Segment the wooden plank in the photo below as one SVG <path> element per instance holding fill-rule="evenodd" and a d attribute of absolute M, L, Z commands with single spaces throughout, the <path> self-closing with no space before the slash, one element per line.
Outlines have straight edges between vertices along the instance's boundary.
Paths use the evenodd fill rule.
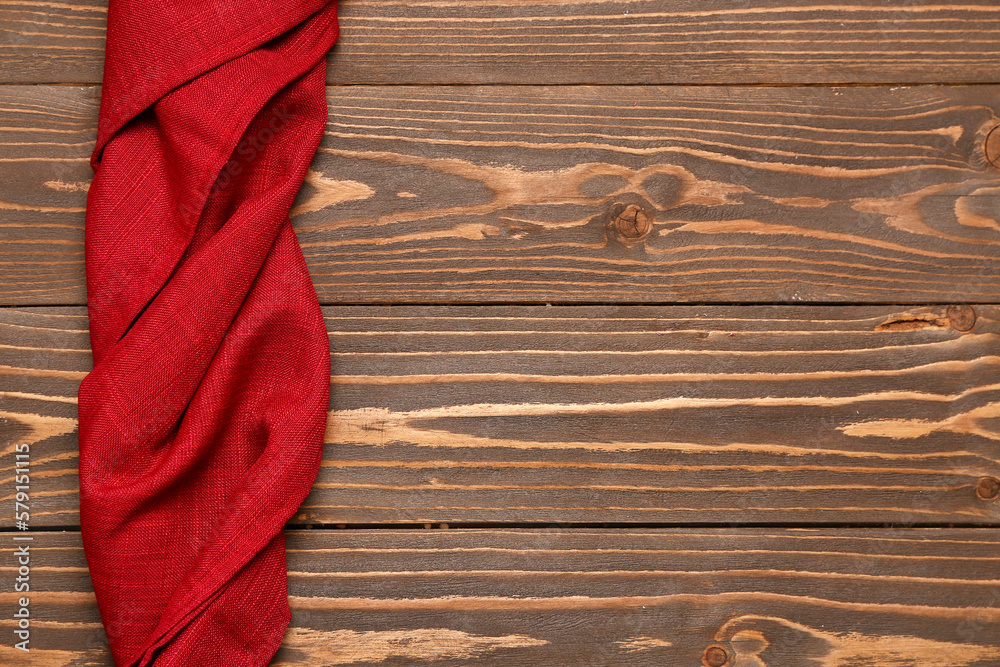
<path fill-rule="evenodd" d="M 934 0 L 853 2 L 820 2 L 816 0 L 757 0 L 735 4 L 724 0 L 628 0 L 485 2 L 346 0 L 341 3 L 341 38 L 329 61 L 329 83 L 429 84 L 433 83 L 602 84 L 891 83 L 998 82 L 1000 13 L 995 3 L 984 0 L 964 2 Z M 107 0 L 71 0 L 55 3 L 32 0 L 5 0 L 0 17 L 0 83 L 98 83 L 101 79 Z"/>
<path fill-rule="evenodd" d="M 1000 306 L 987 306 L 949 312 L 943 307 L 624 307 L 326 307 L 332 352 L 331 407 L 326 451 L 317 483 L 292 524 L 520 522 L 836 522 L 951 523 L 997 525 L 1000 515 L 994 480 L 1000 478 L 1000 386 L 997 382 Z M 0 309 L 0 443 L 9 484 L 15 443 L 31 444 L 31 526 L 78 526 L 75 401 L 77 385 L 90 367 L 85 314 L 82 308 Z M 13 486 L 3 486 L 0 501 L 11 502 Z"/>
<path fill-rule="evenodd" d="M 1000 301 L 1000 172 L 985 159 L 984 138 L 1000 121 L 1000 86 L 883 88 L 476 88 L 346 87 L 329 89 L 330 119 L 325 139 L 292 215 L 322 303 L 539 302 L 786 302 L 907 303 Z M 85 302 L 82 243 L 84 213 L 98 92 L 94 87 L 0 87 L 0 213 L 4 237 L 0 247 L 0 304 L 81 304 Z"/>
<path fill-rule="evenodd" d="M 732 666 L 831 667 L 878 664 L 888 667 L 984 667 L 1000 663 L 1000 582 L 996 577 L 1000 548 L 1000 532 L 992 529 L 688 530 L 655 531 L 369 530 L 289 532 L 287 542 L 292 623 L 273 665 L 406 664 L 434 660 L 434 664 L 637 665 L 698 665 L 710 646 L 722 650 Z M 4 641 L 0 648 L 5 664 L 111 666 L 78 533 L 35 533 L 31 535 L 30 655 L 24 657 Z M 0 597 L 7 609 L 14 609 L 14 567 L 4 563 Z M 9 633 L 14 621 L 7 614 L 0 624 Z"/>

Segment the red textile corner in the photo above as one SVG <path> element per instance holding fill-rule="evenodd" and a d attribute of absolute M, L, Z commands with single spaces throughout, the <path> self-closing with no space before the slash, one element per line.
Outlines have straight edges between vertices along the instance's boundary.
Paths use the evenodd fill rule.
<path fill-rule="evenodd" d="M 111 0 L 98 140 L 92 159 L 95 175 L 88 197 L 85 249 L 91 338 L 95 367 L 79 388 L 81 530 L 94 589 L 116 666 L 265 666 L 277 650 L 289 621 L 283 527 L 309 492 L 319 467 L 328 406 L 330 359 L 325 324 L 288 213 L 319 143 L 326 121 L 325 56 L 338 34 L 335 1 Z"/>

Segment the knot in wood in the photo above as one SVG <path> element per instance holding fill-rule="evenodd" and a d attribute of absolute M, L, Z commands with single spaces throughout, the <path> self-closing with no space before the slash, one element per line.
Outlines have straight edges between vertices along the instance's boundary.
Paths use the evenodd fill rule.
<path fill-rule="evenodd" d="M 987 160 L 995 167 L 1000 168 L 1000 125 L 992 129 L 987 135 L 984 146 L 984 153 Z"/>
<path fill-rule="evenodd" d="M 614 220 L 615 229 L 625 238 L 632 240 L 641 238 L 648 234 L 652 228 L 652 217 L 638 205 L 630 204 L 623 209 Z"/>
<path fill-rule="evenodd" d="M 1000 496 L 1000 480 L 992 477 L 984 477 L 979 480 L 976 486 L 976 490 L 977 496 L 984 500 L 993 500 Z"/>
<path fill-rule="evenodd" d="M 705 651 L 703 658 L 703 663 L 709 667 L 721 667 L 727 663 L 729 657 L 727 652 L 722 647 L 716 646 L 709 646 Z"/>
<path fill-rule="evenodd" d="M 962 305 L 958 306 L 950 306 L 947 310 L 947 316 L 952 327 L 958 331 L 963 332 L 971 330 L 975 325 L 977 318 L 974 308 L 968 305 Z"/>

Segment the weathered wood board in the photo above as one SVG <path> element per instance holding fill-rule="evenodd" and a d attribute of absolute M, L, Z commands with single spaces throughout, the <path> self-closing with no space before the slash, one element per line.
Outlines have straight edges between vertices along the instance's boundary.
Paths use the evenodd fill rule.
<path fill-rule="evenodd" d="M 863 530 L 681 529 L 652 531 L 396 530 L 297 531 L 287 536 L 291 625 L 273 665 L 397 664 L 638 665 L 700 665 L 708 649 L 739 667 L 843 667 L 850 664 L 889 667 L 986 667 L 1000 663 L 1000 532 L 994 529 L 869 529 Z M 0 643 L 0 660 L 29 667 L 111 666 L 78 533 L 31 533 L 31 653 L 25 656 Z M 4 577 L 0 597 L 7 606 L 13 598 L 11 577 Z M 2 618 L 0 628 L 10 628 L 12 619 Z"/>
<path fill-rule="evenodd" d="M 987 134 L 1000 123 L 1000 86 L 897 88 L 825 88 L 347 87 L 329 88 L 330 118 L 326 135 L 292 217 L 323 303 L 602 302 L 773 302 L 920 303 L 1000 301 L 1000 171 L 987 161 Z M 99 89 L 62 86 L 0 87 L 0 225 L 0 304 L 84 304 L 83 225 Z M 989 151 L 1000 153 L 999 131 Z"/>
<path fill-rule="evenodd" d="M 810 0 L 758 0 L 736 3 L 719 0 L 464 1 L 343 0 L 340 5 L 341 37 L 330 58 L 328 80 L 332 83 L 425 84 L 429 83 L 724 84 L 759 83 L 943 83 L 996 82 L 1000 63 L 1000 7 L 987 0 L 964 2 L 933 0 L 842 2 Z M 0 83 L 95 83 L 101 80 L 107 0 L 70 0 L 56 3 L 33 0 L 5 0 L 0 6 Z"/>
<path fill-rule="evenodd" d="M 713 522 L 864 522 L 998 524 L 1000 504 L 990 486 L 999 475 L 998 305 L 964 309 L 876 307 L 668 307 L 390 306 L 325 308 L 332 350 L 331 407 L 325 456 L 317 483 L 292 524 L 467 522 Z M 2 466 L 11 475 L 14 442 L 31 442 L 32 526 L 78 525 L 75 400 L 77 386 L 91 365 L 83 308 L 0 309 L 0 413 L 7 434 Z M 0 500 L 10 501 L 11 488 L 4 488 Z"/>

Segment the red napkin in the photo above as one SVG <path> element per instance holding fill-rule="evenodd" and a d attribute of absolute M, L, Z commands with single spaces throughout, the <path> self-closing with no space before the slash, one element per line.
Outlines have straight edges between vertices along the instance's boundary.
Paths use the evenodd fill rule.
<path fill-rule="evenodd" d="M 277 650 L 289 620 L 283 528 L 309 491 L 319 469 L 328 405 L 330 358 L 325 324 L 288 213 L 319 143 L 326 121 L 325 56 L 338 34 L 335 1 L 111 0 L 98 138 L 92 160 L 95 176 L 88 197 L 85 246 L 90 330 L 95 367 L 79 388 L 81 531 L 96 597 L 116 665 L 199 666 L 266 665 Z"/>

